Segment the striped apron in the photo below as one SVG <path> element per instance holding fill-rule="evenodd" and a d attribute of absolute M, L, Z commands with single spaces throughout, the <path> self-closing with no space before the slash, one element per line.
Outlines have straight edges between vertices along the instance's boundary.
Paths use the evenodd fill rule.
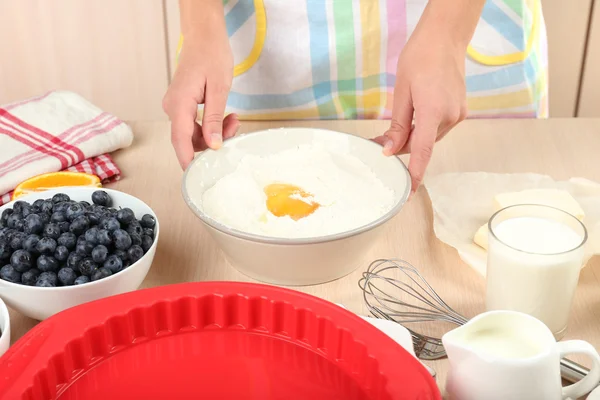
<path fill-rule="evenodd" d="M 227 105 L 227 113 L 235 112 L 244 120 L 319 119 L 391 119 L 396 67 L 399 54 L 413 31 L 427 3 L 421 0 L 225 0 L 225 18 L 235 63 L 233 82 Z M 466 81 L 469 118 L 510 117 L 544 118 L 548 116 L 547 53 L 546 31 L 539 0 L 487 0 L 466 56 Z M 181 38 L 179 50 L 185 38 Z"/>

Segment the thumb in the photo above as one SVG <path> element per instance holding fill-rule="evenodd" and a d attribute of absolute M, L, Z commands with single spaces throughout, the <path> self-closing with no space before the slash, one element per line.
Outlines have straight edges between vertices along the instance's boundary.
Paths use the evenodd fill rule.
<path fill-rule="evenodd" d="M 217 149 L 220 148 L 223 142 L 223 122 L 228 94 L 228 89 L 223 86 L 211 85 L 211 83 L 207 82 L 205 95 L 204 110 L 202 121 L 202 130 L 204 139 L 208 146 L 213 149 Z"/>

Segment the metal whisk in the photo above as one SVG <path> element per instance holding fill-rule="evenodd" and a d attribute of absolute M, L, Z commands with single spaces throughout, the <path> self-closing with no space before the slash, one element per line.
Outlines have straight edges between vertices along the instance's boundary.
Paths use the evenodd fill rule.
<path fill-rule="evenodd" d="M 435 291 L 413 265 L 403 260 L 395 259 L 379 259 L 371 263 L 359 281 L 359 285 L 363 292 L 363 298 L 370 312 L 374 317 L 394 321 L 402 325 L 410 331 L 417 357 L 424 360 L 436 360 L 446 356 L 441 339 L 422 334 L 414 330 L 410 324 L 428 322 L 446 322 L 455 325 L 464 325 L 469 320 L 450 307 Z M 590 370 L 567 359 L 562 359 L 561 364 L 561 372 L 564 379 L 575 382 L 583 378 Z M 403 300 L 410 298 L 410 302 Z"/>

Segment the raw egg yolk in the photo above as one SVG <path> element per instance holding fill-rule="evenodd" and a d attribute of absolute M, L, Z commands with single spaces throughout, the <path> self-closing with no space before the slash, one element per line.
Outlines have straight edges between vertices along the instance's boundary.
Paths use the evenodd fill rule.
<path fill-rule="evenodd" d="M 268 210 L 274 215 L 278 217 L 288 216 L 295 220 L 298 220 L 311 214 L 321 206 L 314 201 L 311 194 L 296 186 L 291 184 L 273 183 L 265 187 L 264 191 L 267 197 L 266 204 Z"/>

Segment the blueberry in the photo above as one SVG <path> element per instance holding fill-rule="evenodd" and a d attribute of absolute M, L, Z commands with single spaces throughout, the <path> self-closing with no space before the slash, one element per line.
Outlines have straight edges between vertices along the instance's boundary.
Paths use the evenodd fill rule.
<path fill-rule="evenodd" d="M 15 229 L 16 229 L 21 232 L 25 230 L 24 229 L 25 224 L 24 219 L 20 219 L 22 220 L 18 220 L 15 225 Z"/>
<path fill-rule="evenodd" d="M 110 207 L 111 203 L 111 199 L 109 195 L 105 191 L 99 190 L 94 192 L 93 191 L 91 198 L 93 203 L 97 205 L 105 206 L 106 207 Z"/>
<path fill-rule="evenodd" d="M 112 244 L 113 232 L 104 229 L 100 229 L 98 233 L 98 243 L 104 245 L 104 246 L 108 246 Z"/>
<path fill-rule="evenodd" d="M 121 259 L 122 262 L 125 262 L 127 259 L 127 253 L 125 250 L 117 249 L 112 253 L 116 256 Z"/>
<path fill-rule="evenodd" d="M 122 224 L 128 224 L 134 220 L 135 219 L 135 215 L 133 211 L 129 208 L 124 208 L 119 210 L 118 209 L 116 217 L 118 221 Z"/>
<path fill-rule="evenodd" d="M 16 250 L 12 255 L 10 260 L 11 264 L 17 272 L 23 273 L 33 267 L 34 259 L 30 253 L 24 250 Z"/>
<path fill-rule="evenodd" d="M 51 216 L 51 214 L 43 212 L 38 213 L 44 225 L 50 222 Z"/>
<path fill-rule="evenodd" d="M 37 250 L 36 248 L 38 241 L 39 243 L 40 238 L 38 235 L 34 234 L 29 234 L 31 235 L 26 236 L 22 244 L 22 249 L 27 251 L 32 254 L 37 254 Z"/>
<path fill-rule="evenodd" d="M 14 210 L 11 208 L 9 208 L 4 210 L 3 211 L 0 218 L 0 220 L 5 223 L 6 223 L 9 216 L 14 213 Z"/>
<path fill-rule="evenodd" d="M 73 221 L 77 218 L 84 215 L 86 211 L 82 204 L 76 203 L 72 203 L 67 207 L 66 212 L 66 216 L 69 221 Z"/>
<path fill-rule="evenodd" d="M 143 215 L 140 221 L 142 227 L 147 228 L 152 228 L 154 227 L 156 222 L 154 217 L 153 216 L 149 214 L 144 214 L 146 215 Z"/>
<path fill-rule="evenodd" d="M 36 286 L 41 287 L 55 287 L 57 284 L 57 274 L 54 272 L 42 272 L 39 276 L 36 282 Z"/>
<path fill-rule="evenodd" d="M 101 219 L 101 215 L 96 212 L 92 211 L 88 211 L 85 215 L 87 216 L 89 220 L 91 225 L 97 225 L 100 223 Z"/>
<path fill-rule="evenodd" d="M 143 229 L 140 223 L 137 220 L 132 222 L 127 226 L 126 230 L 129 234 L 136 233 L 134 234 L 142 235 L 143 233 Z"/>
<path fill-rule="evenodd" d="M 11 229 L 7 227 L 3 227 L 1 228 L 0 229 L 0 240 L 6 240 L 6 236 L 9 231 L 11 231 Z"/>
<path fill-rule="evenodd" d="M 81 201 L 79 202 L 86 210 L 87 211 L 91 209 L 91 204 L 89 202 L 85 201 Z"/>
<path fill-rule="evenodd" d="M 60 212 L 56 211 L 52 214 L 51 215 L 51 222 L 60 223 L 58 222 L 63 222 L 67 221 L 66 213 L 64 212 Z"/>
<path fill-rule="evenodd" d="M 143 228 L 143 235 L 150 236 L 148 237 L 154 238 L 154 229 L 152 228 Z"/>
<path fill-rule="evenodd" d="M 23 218 L 24 218 L 31 214 L 33 211 L 33 210 L 32 206 L 27 203 L 25 203 L 25 204 L 22 208 L 22 213 L 21 211 Z"/>
<path fill-rule="evenodd" d="M 141 246 L 145 254 L 150 249 L 153 243 L 153 239 L 150 236 L 144 235 L 142 237 L 142 242 Z"/>
<path fill-rule="evenodd" d="M 32 268 L 27 271 L 21 274 L 21 283 L 31 286 L 35 286 L 37 280 L 40 274 L 39 270 L 35 268 Z"/>
<path fill-rule="evenodd" d="M 30 234 L 34 234 L 41 233 L 44 227 L 44 223 L 40 214 L 29 214 L 25 219 L 24 232 Z"/>
<path fill-rule="evenodd" d="M 70 223 L 67 221 L 63 222 L 58 223 L 59 226 L 61 231 L 61 234 L 70 231 Z"/>
<path fill-rule="evenodd" d="M 85 240 L 90 243 L 94 245 L 98 244 L 99 240 L 98 236 L 100 231 L 97 227 L 92 227 L 85 232 Z"/>
<path fill-rule="evenodd" d="M 71 232 L 77 235 L 81 235 L 82 234 L 89 228 L 89 219 L 84 215 L 80 215 L 71 222 L 70 228 L 69 228 Z"/>
<path fill-rule="evenodd" d="M 0 269 L 0 279 L 10 282 L 15 283 L 21 283 L 21 273 L 16 270 L 12 265 L 9 264 L 4 266 Z"/>
<path fill-rule="evenodd" d="M 60 237 L 61 233 L 61 231 L 59 225 L 55 223 L 48 223 L 44 228 L 43 235 L 44 237 L 48 237 L 56 240 Z"/>
<path fill-rule="evenodd" d="M 61 263 L 65 262 L 68 258 L 69 254 L 69 250 L 64 246 L 57 246 L 57 247 L 54 254 L 54 258 Z"/>
<path fill-rule="evenodd" d="M 15 232 L 12 236 L 10 241 L 10 245 L 13 250 L 17 250 L 22 248 L 22 246 L 23 242 L 27 235 L 25 233 L 21 232 Z"/>
<path fill-rule="evenodd" d="M 23 201 L 15 201 L 13 204 L 13 211 L 16 213 L 22 213 L 23 208 L 27 203 Z"/>
<path fill-rule="evenodd" d="M 142 248 L 138 245 L 133 245 L 127 250 L 128 258 L 128 259 L 132 264 L 139 260 L 139 259 L 143 257 L 144 253 Z"/>
<path fill-rule="evenodd" d="M 119 272 L 123 269 L 123 261 L 117 256 L 113 254 L 109 256 L 103 264 L 103 267 L 109 269 L 113 274 Z"/>
<path fill-rule="evenodd" d="M 70 197 L 66 194 L 62 193 L 56 193 L 52 198 L 53 203 L 67 202 L 70 201 Z"/>
<path fill-rule="evenodd" d="M 58 245 L 65 246 L 66 248 L 71 250 L 75 248 L 77 240 L 77 236 L 74 234 L 70 232 L 66 232 L 61 234 L 57 241 Z"/>
<path fill-rule="evenodd" d="M 77 277 L 74 282 L 74 285 L 79 285 L 84 284 L 90 282 L 90 278 L 84 275 L 80 275 L 82 276 Z"/>
<path fill-rule="evenodd" d="M 102 228 L 110 231 L 114 231 L 121 228 L 119 221 L 115 218 L 113 217 L 109 217 L 107 218 L 103 218 L 101 221 L 101 226 Z"/>
<path fill-rule="evenodd" d="M 22 219 L 23 217 L 21 213 L 15 212 L 11 214 L 7 219 L 6 225 L 10 228 L 14 228 L 13 229 L 17 226 L 18 221 Z"/>
<path fill-rule="evenodd" d="M 103 279 L 113 274 L 112 273 L 108 268 L 103 267 L 96 270 L 91 277 L 91 280 L 94 281 L 98 280 Z"/>
<path fill-rule="evenodd" d="M 37 199 L 32 203 L 32 207 L 38 210 L 38 212 L 41 211 L 41 207 L 44 201 L 44 199 Z"/>
<path fill-rule="evenodd" d="M 5 241 L 0 241 L 0 260 L 7 260 L 11 257 L 12 251 L 10 244 Z"/>
<path fill-rule="evenodd" d="M 38 253 L 43 254 L 54 254 L 57 244 L 57 243 L 54 239 L 46 237 L 42 237 L 38 242 L 36 246 L 36 249 Z"/>
<path fill-rule="evenodd" d="M 141 246 L 142 242 L 142 240 L 141 236 L 135 233 L 131 233 L 130 236 L 132 241 L 132 245 L 136 245 Z"/>
<path fill-rule="evenodd" d="M 65 218 L 67 209 L 73 202 L 69 201 L 67 202 L 63 202 L 55 203 L 53 210 L 54 213 L 58 213 L 65 214 Z"/>
<path fill-rule="evenodd" d="M 132 240 L 129 234 L 125 231 L 121 229 L 117 229 L 119 230 L 114 231 L 113 236 L 116 249 L 125 250 L 129 249 L 132 244 Z"/>
<path fill-rule="evenodd" d="M 77 243 L 75 251 L 80 254 L 84 256 L 90 256 L 94 248 L 93 244 L 84 240 Z"/>
<path fill-rule="evenodd" d="M 80 262 L 84 259 L 84 256 L 75 252 L 71 252 L 73 253 L 70 253 L 67 259 L 66 265 L 75 271 L 79 271 L 79 266 Z"/>
<path fill-rule="evenodd" d="M 37 262 L 37 269 L 38 269 L 43 272 L 53 271 L 55 272 L 57 271 L 59 267 L 59 263 L 58 262 L 54 257 L 43 254 L 38 257 Z"/>
<path fill-rule="evenodd" d="M 51 214 L 53 210 L 54 204 L 52 201 L 53 200 L 46 199 L 48 200 L 44 200 L 44 201 L 41 205 L 41 211 L 47 213 Z"/>
<path fill-rule="evenodd" d="M 77 277 L 76 273 L 70 268 L 66 267 L 67 268 L 63 268 L 58 271 L 58 280 L 62 285 L 67 286 L 73 285 Z"/>
<path fill-rule="evenodd" d="M 89 257 L 85 257 L 79 264 L 79 270 L 82 275 L 91 276 L 97 269 L 97 264 Z"/>
<path fill-rule="evenodd" d="M 97 245 L 92 251 L 91 254 L 93 261 L 99 264 L 103 264 L 106 259 L 108 255 L 108 250 L 105 246 L 101 245 Z"/>

